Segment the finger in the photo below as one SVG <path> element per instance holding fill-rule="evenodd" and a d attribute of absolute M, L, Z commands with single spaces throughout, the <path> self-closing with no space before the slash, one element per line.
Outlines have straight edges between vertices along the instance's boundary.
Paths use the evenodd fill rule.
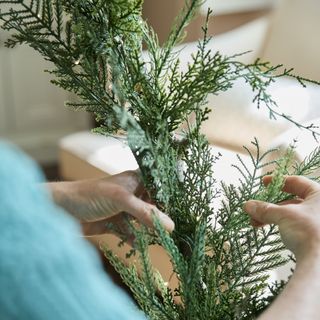
<path fill-rule="evenodd" d="M 306 199 L 309 195 L 318 190 L 319 190 L 319 184 L 305 177 L 301 176 L 287 176 L 285 180 L 285 185 L 284 183 L 283 191 L 297 196 L 302 199 Z"/>
<path fill-rule="evenodd" d="M 249 200 L 251 201 L 246 202 L 244 206 L 244 210 L 250 215 L 251 219 L 252 219 L 258 223 L 263 224 L 279 224 L 279 223 L 282 217 L 283 218 L 285 211 L 285 207 L 265 202 L 253 200 Z"/>
<path fill-rule="evenodd" d="M 267 175 L 263 177 L 262 176 L 262 181 L 265 186 L 269 185 L 271 182 L 273 177 L 271 176 L 273 175 Z"/>
<path fill-rule="evenodd" d="M 128 192 L 133 193 L 139 192 L 142 187 L 142 181 L 140 173 L 136 171 L 130 170 L 123 172 L 119 174 L 114 175 L 108 179 L 110 181 L 116 184 L 120 185 L 125 188 Z"/>
<path fill-rule="evenodd" d="M 295 204 L 300 204 L 305 200 L 298 198 L 294 199 L 293 199 L 282 201 L 278 203 L 277 204 L 281 206 Z"/>
<path fill-rule="evenodd" d="M 132 233 L 129 227 L 130 214 L 129 216 L 126 212 L 122 212 L 118 214 L 105 220 L 105 227 L 107 231 L 107 232 L 122 236 L 122 237 L 126 235 L 131 235 Z"/>
<path fill-rule="evenodd" d="M 82 223 L 82 228 L 83 232 L 86 237 L 101 235 L 106 234 L 113 234 L 124 240 L 128 244 L 133 248 L 135 237 L 128 225 L 125 219 L 127 218 L 128 214 L 124 213 L 121 213 L 116 216 L 89 223 Z M 114 228 L 110 227 L 113 224 Z"/>
<path fill-rule="evenodd" d="M 303 176 L 296 176 L 292 175 L 294 176 L 288 176 L 285 178 L 285 182 L 282 191 L 295 195 L 301 198 L 301 199 L 305 199 L 307 196 L 316 191 L 320 189 L 319 184 Z M 263 182 L 266 187 L 272 180 L 272 175 L 268 175 L 263 177 Z"/>
<path fill-rule="evenodd" d="M 127 215 L 124 213 L 119 213 L 117 215 L 92 222 L 84 222 L 82 223 L 82 227 L 83 233 L 87 236 L 95 235 L 99 235 L 109 233 L 114 233 L 111 227 L 110 229 L 110 226 L 114 225 L 119 230 L 121 230 L 121 233 L 127 233 L 129 230 L 125 221 Z"/>
<path fill-rule="evenodd" d="M 151 227 L 153 227 L 153 213 L 157 216 L 163 226 L 167 231 L 172 232 L 174 228 L 174 223 L 167 215 L 162 212 L 155 206 L 145 202 L 138 198 L 133 195 L 131 195 L 123 199 L 123 205 L 124 211 L 128 212 L 144 225 Z"/>
<path fill-rule="evenodd" d="M 106 228 L 106 233 L 110 233 L 115 235 L 119 237 L 120 239 L 124 241 L 132 247 L 134 243 L 135 237 L 133 232 L 129 225 L 130 215 L 124 212 L 122 212 L 117 215 L 113 217 L 106 219 L 105 230 Z"/>

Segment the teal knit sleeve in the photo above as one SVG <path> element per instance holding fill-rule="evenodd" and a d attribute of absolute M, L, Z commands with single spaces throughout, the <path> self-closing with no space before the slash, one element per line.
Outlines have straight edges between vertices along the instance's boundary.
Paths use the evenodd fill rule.
<path fill-rule="evenodd" d="M 81 238 L 79 225 L 61 209 L 55 206 L 46 191 L 37 184 L 44 179 L 35 164 L 19 150 L 4 143 L 0 143 L 0 320 L 119 320 L 124 319 L 139 320 L 144 318 L 124 292 L 114 286 L 103 270 L 96 252 L 86 241 Z"/>

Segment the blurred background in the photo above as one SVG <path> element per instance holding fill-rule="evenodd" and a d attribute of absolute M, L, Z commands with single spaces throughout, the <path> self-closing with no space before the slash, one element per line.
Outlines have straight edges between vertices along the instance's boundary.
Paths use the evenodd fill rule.
<path fill-rule="evenodd" d="M 45 170 L 49 179 L 75 179 L 115 173 L 122 170 L 135 167 L 135 163 L 128 152 L 111 140 L 106 141 L 89 133 L 90 129 L 96 125 L 92 116 L 83 112 L 75 112 L 66 108 L 64 102 L 73 98 L 69 94 L 50 84 L 50 76 L 42 71 L 51 67 L 41 57 L 30 48 L 23 46 L 12 49 L 6 49 L 3 44 L 8 36 L 0 30 L 0 137 L 18 145 L 34 158 Z M 192 51 L 196 49 L 197 41 L 201 36 L 201 30 L 208 7 L 212 8 L 214 13 L 209 25 L 209 33 L 214 37 L 209 45 L 212 50 L 218 50 L 226 54 L 233 54 L 251 50 L 251 52 L 241 57 L 244 62 L 250 63 L 258 57 L 268 60 L 275 64 L 281 63 L 288 67 L 294 67 L 296 73 L 320 81 L 320 19 L 320 1 L 313 0 L 207 0 L 201 9 L 198 16 L 188 28 L 181 55 L 182 65 L 186 66 Z M 218 97 L 210 96 L 207 103 L 214 112 L 203 128 L 210 142 L 230 152 L 241 152 L 244 144 L 248 145 L 254 136 L 258 137 L 263 148 L 273 145 L 277 138 L 293 127 L 281 119 L 269 122 L 267 110 L 257 110 L 252 103 L 253 95 L 243 83 L 236 83 L 232 90 Z M 305 89 L 291 79 L 284 79 L 270 89 L 284 112 L 290 114 L 300 122 L 312 121 L 320 116 L 320 99 L 319 88 L 313 85 Z M 145 0 L 143 15 L 154 28 L 162 42 L 166 39 L 169 29 L 184 1 L 180 0 Z"/>

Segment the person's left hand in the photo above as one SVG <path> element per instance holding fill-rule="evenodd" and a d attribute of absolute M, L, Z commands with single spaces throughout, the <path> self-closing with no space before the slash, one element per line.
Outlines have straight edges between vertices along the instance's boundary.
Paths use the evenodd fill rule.
<path fill-rule="evenodd" d="M 138 173 L 134 171 L 128 171 L 109 177 L 98 179 L 85 180 L 72 182 L 61 182 L 48 184 L 52 192 L 55 202 L 64 208 L 82 222 L 84 235 L 95 235 L 116 231 L 107 227 L 111 224 L 115 226 L 119 233 L 128 237 L 128 242 L 132 241 L 132 235 L 128 228 L 128 224 L 126 220 L 131 216 L 141 223 L 152 228 L 153 224 L 152 214 L 155 214 L 166 229 L 170 232 L 174 229 L 174 224 L 172 220 L 155 206 L 141 199 L 146 193 Z"/>
<path fill-rule="evenodd" d="M 267 224 L 274 224 L 278 225 L 283 242 L 295 255 L 298 263 L 308 257 L 320 257 L 320 184 L 305 177 L 301 176 L 286 176 L 282 191 L 295 196 L 293 199 L 281 202 L 277 204 L 269 203 L 255 200 L 251 200 L 245 203 L 244 208 L 251 218 L 251 224 L 255 227 L 261 227 Z M 264 185 L 268 185 L 272 180 L 272 176 L 267 176 L 263 178 Z"/>

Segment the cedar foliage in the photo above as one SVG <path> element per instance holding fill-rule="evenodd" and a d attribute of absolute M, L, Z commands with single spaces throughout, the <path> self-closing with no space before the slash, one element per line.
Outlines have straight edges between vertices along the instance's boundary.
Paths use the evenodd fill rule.
<path fill-rule="evenodd" d="M 135 226 L 129 222 L 136 236 L 136 245 L 133 254 L 138 253 L 142 271 L 138 273 L 135 265 L 127 266 L 105 247 L 105 254 L 131 289 L 136 300 L 150 319 L 254 319 L 281 290 L 284 283 L 268 284 L 269 271 L 287 262 L 281 253 L 284 249 L 276 225 L 253 230 L 242 209 L 243 203 L 251 198 L 274 202 L 287 199 L 288 195 L 281 192 L 283 177 L 288 172 L 302 175 L 310 174 L 320 166 L 320 148 L 316 150 L 300 164 L 292 164 L 292 147 L 283 158 L 273 163 L 276 167 L 273 182 L 266 188 L 261 185 L 262 169 L 271 164 L 265 161 L 271 151 L 261 154 L 257 140 L 252 142 L 256 152 L 247 151 L 254 167 L 253 173 L 241 158 L 235 166 L 240 176 L 238 185 L 228 185 L 213 178 L 214 164 L 220 157 L 211 152 L 208 142 L 199 130 L 211 111 L 205 106 L 207 94 L 218 94 L 231 88 L 236 79 L 243 79 L 253 90 L 257 107 L 268 108 L 271 118 L 284 117 L 298 126 L 310 130 L 315 137 L 319 134 L 314 126 L 305 127 L 279 111 L 267 90 L 271 83 L 284 76 L 294 77 L 303 85 L 309 81 L 293 74 L 292 70 L 257 60 L 250 65 L 237 61 L 238 55 L 228 56 L 207 49 L 210 38 L 207 34 L 207 25 L 203 29 L 203 37 L 186 71 L 181 71 L 179 58 L 175 47 L 183 38 L 185 28 L 201 4 L 202 0 L 187 0 L 163 46 L 159 45 L 157 36 L 141 17 L 142 0 L 0 0 L 2 28 L 12 32 L 11 38 L 5 44 L 10 47 L 25 43 L 41 53 L 44 58 L 53 63 L 52 74 L 54 84 L 77 95 L 80 100 L 66 103 L 71 107 L 93 113 L 101 125 L 95 130 L 103 134 L 115 133 L 121 130 L 127 134 L 128 143 L 139 165 L 145 185 L 159 208 L 169 214 L 175 223 L 176 229 L 170 236 L 155 218 L 155 230 Z M 147 246 L 152 243 L 158 243 L 167 251 L 180 285 L 173 292 L 151 264 Z M 147 48 L 147 54 L 142 54 L 142 44 Z M 194 115 L 195 121 L 190 121 L 190 115 Z M 185 129 L 180 129 L 183 123 L 187 124 Z M 209 9 L 207 20 L 212 13 Z"/>

